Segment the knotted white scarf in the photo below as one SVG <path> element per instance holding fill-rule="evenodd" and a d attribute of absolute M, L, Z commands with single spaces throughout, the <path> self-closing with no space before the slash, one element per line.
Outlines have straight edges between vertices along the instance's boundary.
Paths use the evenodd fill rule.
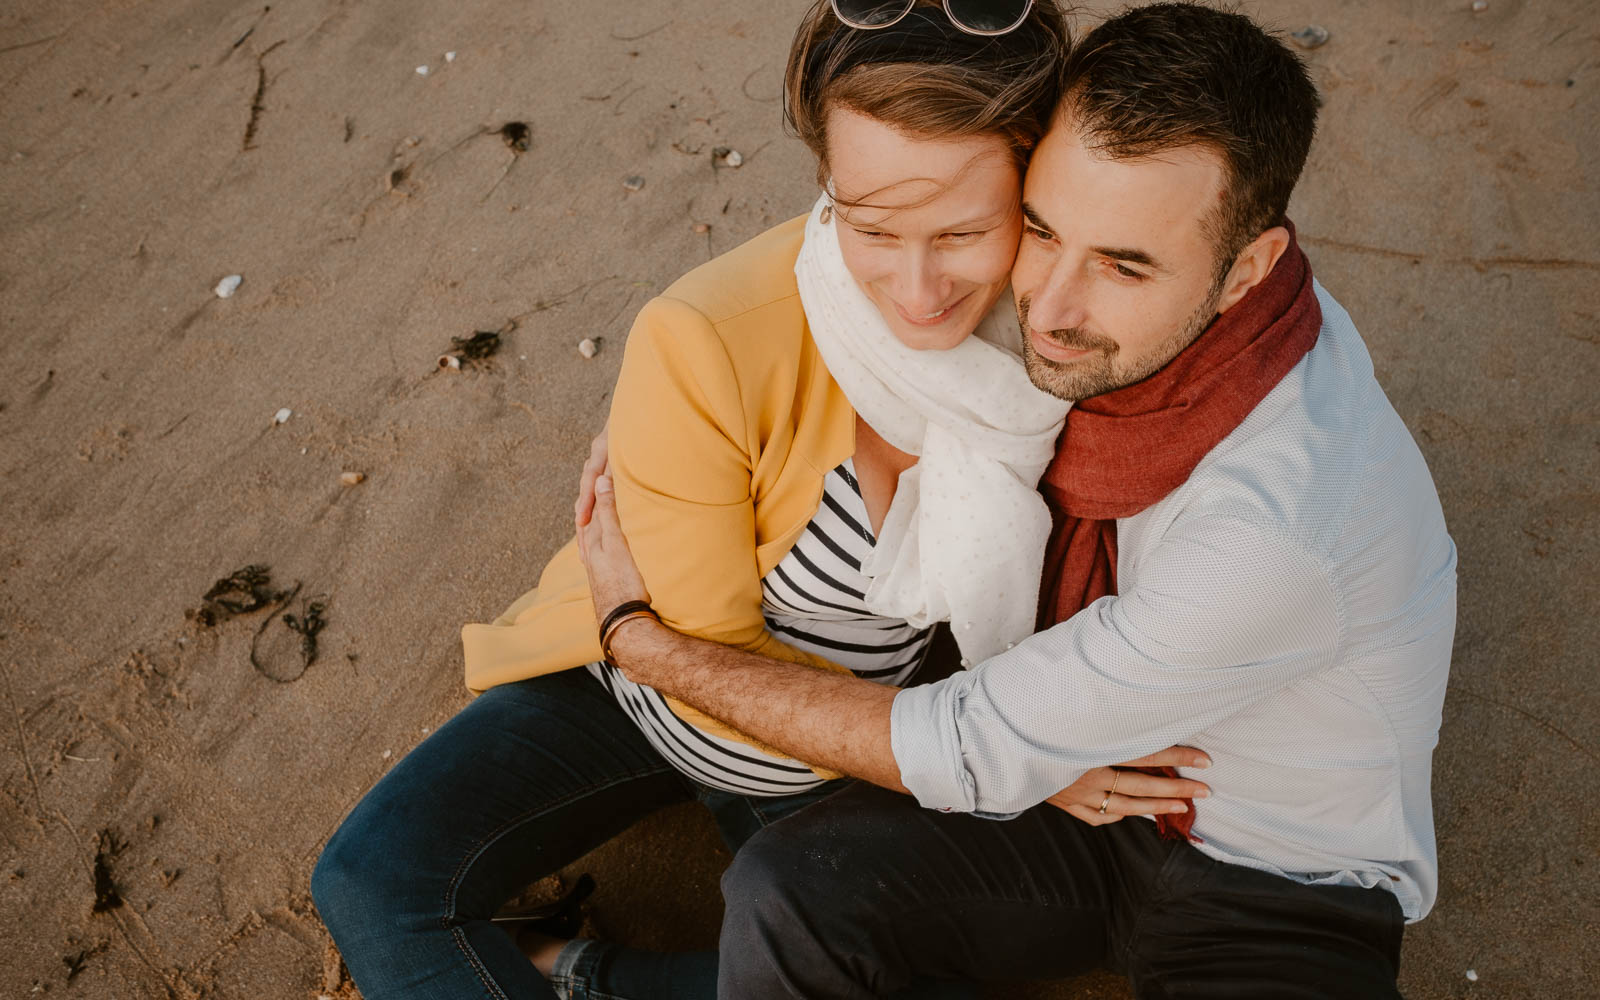
<path fill-rule="evenodd" d="M 923 627 L 948 618 L 967 666 L 999 652 L 1033 632 L 1042 563 L 1052 519 L 1036 485 L 1051 460 L 1069 405 L 1033 387 L 1020 360 L 1021 334 L 1010 292 L 1003 294 L 972 335 L 950 350 L 916 350 L 902 344 L 845 266 L 827 195 L 822 196 L 811 214 L 795 271 L 810 331 L 828 369 L 860 416 L 891 445 L 920 459 L 902 474 L 874 548 L 861 569 L 872 580 L 865 596 L 869 610 Z"/>

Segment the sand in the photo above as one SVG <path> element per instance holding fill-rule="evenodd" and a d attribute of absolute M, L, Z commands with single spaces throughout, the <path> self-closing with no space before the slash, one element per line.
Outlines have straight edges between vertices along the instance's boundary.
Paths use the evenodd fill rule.
<path fill-rule="evenodd" d="M 605 411 L 632 312 L 683 270 L 804 209 L 812 199 L 812 163 L 779 123 L 779 76 L 798 2 L 698 0 L 685 4 L 273 0 L 271 7 L 209 0 L 14 0 L 0 12 L 0 856 L 0 991 L 9 996 L 160 998 L 347 995 L 306 889 L 314 858 L 347 809 L 407 750 L 464 704 L 457 626 L 496 614 L 566 538 L 575 474 Z M 1594 997 L 1600 821 L 1590 781 L 1600 748 L 1595 657 L 1600 260 L 1596 183 L 1600 24 L 1589 3 L 1327 0 L 1271 0 L 1252 9 L 1287 30 L 1320 22 L 1332 39 L 1308 56 L 1328 100 L 1322 131 L 1293 210 L 1318 274 L 1364 330 L 1385 387 L 1429 458 L 1461 556 L 1460 631 L 1434 782 L 1442 881 L 1438 910 L 1408 934 L 1401 983 L 1410 997 Z M 593 917 L 600 931 L 644 945 L 699 946 L 714 940 L 721 852 L 706 817 L 690 807 L 662 814 L 574 867 L 600 877 Z M 269 606 L 208 625 L 194 613 L 215 581 L 253 563 L 270 567 Z M 1126 997 L 1112 976 L 997 990 L 1005 997 Z M 437 359 L 477 330 L 501 333 L 494 356 L 441 370 Z M 277 614 L 307 615 L 322 602 L 315 662 Z M 737 169 L 713 158 L 718 145 L 743 153 Z M 228 299 L 212 290 L 235 273 L 243 280 Z"/>

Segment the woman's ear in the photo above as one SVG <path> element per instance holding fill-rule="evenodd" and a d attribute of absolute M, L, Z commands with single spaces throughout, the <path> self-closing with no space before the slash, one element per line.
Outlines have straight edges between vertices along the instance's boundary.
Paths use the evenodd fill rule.
<path fill-rule="evenodd" d="M 1215 311 L 1224 313 L 1240 300 L 1269 274 L 1289 245 L 1290 237 L 1286 227 L 1277 226 L 1264 231 L 1237 256 L 1223 284 L 1223 289 Z"/>

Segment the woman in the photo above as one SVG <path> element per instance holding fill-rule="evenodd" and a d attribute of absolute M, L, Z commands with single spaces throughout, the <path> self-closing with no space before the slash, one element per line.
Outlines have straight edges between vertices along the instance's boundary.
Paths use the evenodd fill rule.
<path fill-rule="evenodd" d="M 905 685 L 923 662 L 933 622 L 950 619 L 964 658 L 977 660 L 1030 633 L 1048 516 L 1033 487 L 1053 452 L 1066 407 L 1030 385 L 1016 355 L 1021 341 L 1006 287 L 1021 228 L 1020 180 L 1026 154 L 1048 125 L 1067 36 L 1054 2 L 950 0 L 943 6 L 836 1 L 814 5 L 799 29 L 785 76 L 789 122 L 817 155 L 825 194 L 809 217 L 786 223 L 687 275 L 641 311 L 628 342 L 609 425 L 612 476 L 633 552 L 663 620 L 683 631 L 764 654 Z M 626 678 L 605 664 L 582 569 L 570 545 L 548 565 L 538 586 L 491 625 L 464 629 L 469 688 L 486 692 L 408 756 L 370 792 L 330 842 L 312 879 L 317 905 L 367 998 L 475 996 L 597 996 L 714 996 L 715 956 L 650 956 L 605 944 L 523 935 L 528 954 L 489 919 L 507 899 L 665 804 L 697 798 L 711 808 L 732 850 L 757 829 L 831 792 L 838 783 Z M 1111 815 L 1172 809 L 1198 785 L 1126 776 L 1119 796 Z M 1095 810 L 1112 780 L 1110 769 L 1096 769 L 1057 800 Z"/>

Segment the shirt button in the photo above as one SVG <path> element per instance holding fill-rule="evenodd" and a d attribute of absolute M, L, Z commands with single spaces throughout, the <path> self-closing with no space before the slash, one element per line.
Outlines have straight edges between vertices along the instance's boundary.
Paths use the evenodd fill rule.
<path fill-rule="evenodd" d="M 967 668 L 971 666 L 971 661 L 965 657 L 960 660 L 960 667 Z"/>

